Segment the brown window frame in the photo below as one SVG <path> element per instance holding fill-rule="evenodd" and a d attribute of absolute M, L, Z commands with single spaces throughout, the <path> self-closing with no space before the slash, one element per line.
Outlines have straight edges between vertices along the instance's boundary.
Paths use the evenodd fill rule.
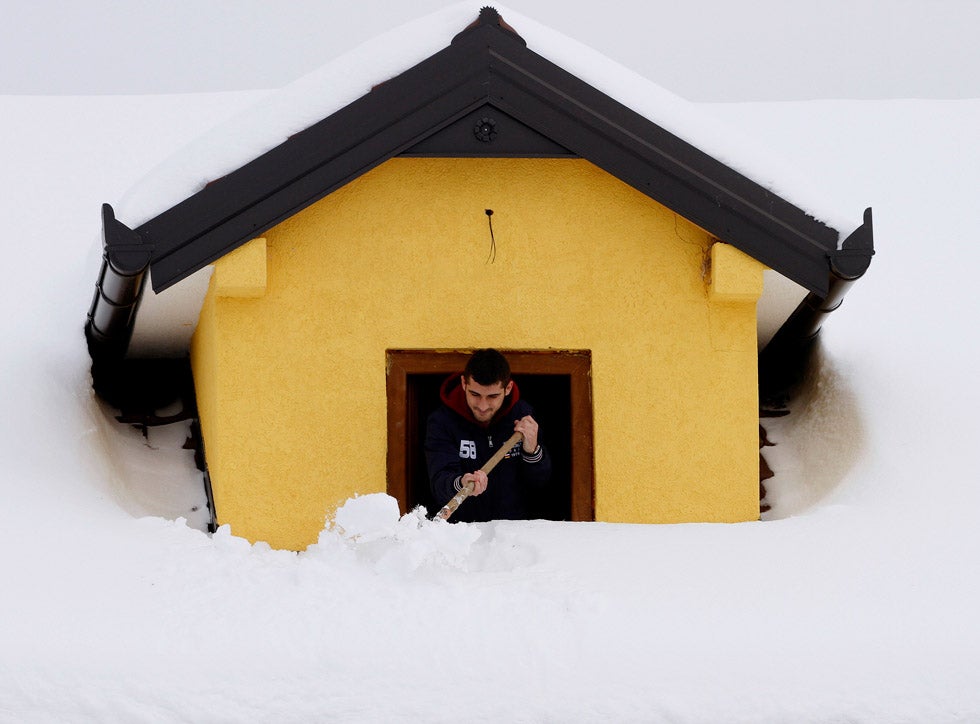
<path fill-rule="evenodd" d="M 572 439 L 571 444 L 570 516 L 572 521 L 593 521 L 595 517 L 593 428 L 593 412 L 591 382 L 591 352 L 587 350 L 503 350 L 515 375 L 530 374 L 564 375 L 569 377 Z M 407 416 L 409 411 L 408 394 L 408 375 L 442 373 L 448 375 L 463 369 L 472 351 L 462 350 L 401 350 L 386 351 L 387 402 L 387 493 L 398 500 L 403 512 L 408 498 L 408 473 L 406 465 L 408 441 Z"/>

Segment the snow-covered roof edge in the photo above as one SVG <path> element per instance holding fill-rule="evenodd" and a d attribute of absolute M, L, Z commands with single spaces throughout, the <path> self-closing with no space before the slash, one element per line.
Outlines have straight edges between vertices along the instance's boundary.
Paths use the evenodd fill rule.
<path fill-rule="evenodd" d="M 130 189 L 115 209 L 119 218 L 133 229 L 202 189 L 209 182 L 227 174 L 368 93 L 372 87 L 391 78 L 447 46 L 455 34 L 478 16 L 482 2 L 465 0 L 380 35 L 260 100 L 255 106 L 212 129 L 161 164 Z M 494 4 L 503 19 L 521 35 L 531 49 L 582 80 L 841 232 L 842 238 L 862 222 L 835 205 L 794 170 L 754 140 L 710 118 L 695 105 L 585 45 L 500 4 Z"/>

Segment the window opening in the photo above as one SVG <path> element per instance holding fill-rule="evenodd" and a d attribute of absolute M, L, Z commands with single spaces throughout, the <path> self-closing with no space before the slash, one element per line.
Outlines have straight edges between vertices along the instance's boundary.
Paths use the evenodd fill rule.
<path fill-rule="evenodd" d="M 542 493 L 533 496 L 530 503 L 532 517 L 555 520 L 594 520 L 594 504 L 590 356 L 588 352 L 517 352 L 502 350 L 511 363 L 513 376 L 521 391 L 521 396 L 532 404 L 542 430 L 542 443 L 548 447 L 553 463 L 552 484 Z M 388 352 L 388 492 L 398 499 L 403 512 L 423 504 L 431 515 L 438 507 L 430 497 L 424 451 L 425 428 L 428 415 L 439 406 L 439 387 L 446 377 L 463 369 L 468 352 L 411 351 Z"/>

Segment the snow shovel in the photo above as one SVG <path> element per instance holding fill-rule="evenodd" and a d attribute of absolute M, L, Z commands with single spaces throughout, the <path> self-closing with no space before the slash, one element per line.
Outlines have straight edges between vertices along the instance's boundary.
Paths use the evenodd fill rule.
<path fill-rule="evenodd" d="M 487 461 L 480 469 L 488 475 L 491 471 L 506 455 L 514 446 L 523 441 L 523 433 L 515 432 Z M 452 499 L 445 504 L 435 517 L 446 521 L 455 512 L 465 499 L 471 495 L 474 489 L 474 485 L 472 481 L 464 486 Z"/>

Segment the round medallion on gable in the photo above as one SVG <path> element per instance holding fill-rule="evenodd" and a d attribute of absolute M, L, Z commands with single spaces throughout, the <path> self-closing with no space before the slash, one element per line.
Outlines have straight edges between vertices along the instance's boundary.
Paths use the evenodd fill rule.
<path fill-rule="evenodd" d="M 474 127 L 474 134 L 478 140 L 488 143 L 493 141 L 497 135 L 497 126 L 496 122 L 493 118 L 483 117 L 477 121 Z"/>

